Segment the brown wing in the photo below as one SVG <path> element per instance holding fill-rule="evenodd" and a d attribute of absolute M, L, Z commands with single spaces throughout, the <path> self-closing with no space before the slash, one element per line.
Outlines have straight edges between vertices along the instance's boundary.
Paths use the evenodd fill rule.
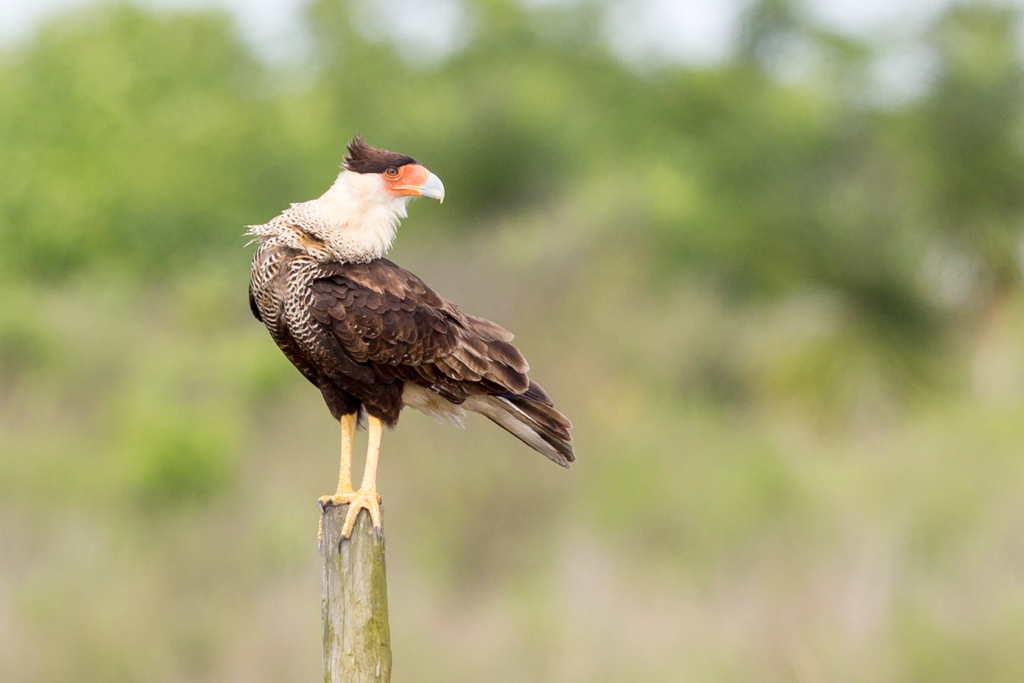
<path fill-rule="evenodd" d="M 312 283 L 311 311 L 317 321 L 328 326 L 345 351 L 357 362 L 370 365 L 381 379 L 412 381 L 428 387 L 453 401 L 461 401 L 472 395 L 508 392 L 519 395 L 529 388 L 528 363 L 510 342 L 512 334 L 492 322 L 464 314 L 453 304 L 436 294 L 416 276 L 384 258 L 362 264 L 334 264 L 327 267 L 325 275 Z"/>

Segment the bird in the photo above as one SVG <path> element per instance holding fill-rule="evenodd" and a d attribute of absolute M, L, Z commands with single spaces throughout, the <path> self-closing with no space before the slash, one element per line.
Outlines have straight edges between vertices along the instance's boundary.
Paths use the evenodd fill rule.
<path fill-rule="evenodd" d="M 341 537 L 350 538 L 359 510 L 367 509 L 377 534 L 382 528 L 376 477 L 383 427 L 394 428 L 404 407 L 414 408 L 440 421 L 461 425 L 467 412 L 481 414 L 557 464 L 567 468 L 575 461 L 569 420 L 557 410 L 545 390 L 528 376 L 529 364 L 512 342 L 513 335 L 498 324 L 466 313 L 428 287 L 420 278 L 385 258 L 412 198 L 424 197 L 443 202 L 446 189 L 439 178 L 411 157 L 368 145 L 358 132 L 348 143 L 339 174 L 328 190 L 317 199 L 294 204 L 265 224 L 246 226 L 257 247 L 250 266 L 249 301 L 253 316 L 265 325 L 275 343 L 302 375 L 320 391 L 331 414 L 341 425 L 339 480 L 336 493 L 318 498 L 320 509 L 348 505 Z M 354 433 L 364 421 L 369 434 L 363 478 L 358 490 L 353 490 L 351 478 Z"/>

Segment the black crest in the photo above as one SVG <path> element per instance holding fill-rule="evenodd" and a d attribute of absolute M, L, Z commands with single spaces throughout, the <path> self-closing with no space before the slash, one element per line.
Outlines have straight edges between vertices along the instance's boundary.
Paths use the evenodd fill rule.
<path fill-rule="evenodd" d="M 370 173 L 383 173 L 387 168 L 392 166 L 397 167 L 417 162 L 411 157 L 367 145 L 359 133 L 347 144 L 347 153 L 343 160 L 343 167 L 347 170 L 363 174 Z"/>

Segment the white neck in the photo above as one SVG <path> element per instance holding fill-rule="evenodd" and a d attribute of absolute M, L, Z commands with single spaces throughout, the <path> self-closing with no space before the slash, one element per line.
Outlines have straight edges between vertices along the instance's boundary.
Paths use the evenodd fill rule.
<path fill-rule="evenodd" d="M 396 197 L 386 192 L 381 176 L 377 174 L 362 174 L 343 170 L 330 188 L 318 199 L 294 205 L 281 216 L 286 221 L 321 240 L 333 258 L 343 262 L 365 262 L 384 256 L 394 240 L 400 220 L 407 216 L 408 196 Z"/>

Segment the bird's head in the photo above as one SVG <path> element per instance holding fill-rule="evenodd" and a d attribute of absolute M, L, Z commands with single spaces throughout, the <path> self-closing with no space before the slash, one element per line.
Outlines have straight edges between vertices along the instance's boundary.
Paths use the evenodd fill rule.
<path fill-rule="evenodd" d="M 344 260 L 368 260 L 379 257 L 389 248 L 395 236 L 399 221 L 406 216 L 406 205 L 410 199 L 421 196 L 443 201 L 445 192 L 440 179 L 409 156 L 369 146 L 358 133 L 348 144 L 341 171 L 331 188 L 319 198 L 310 204 L 319 221 L 303 228 L 327 243 L 337 258 Z"/>
<path fill-rule="evenodd" d="M 409 156 L 374 147 L 366 144 L 361 135 L 357 134 L 348 144 L 339 181 L 365 185 L 375 190 L 380 202 L 387 203 L 397 200 L 404 202 L 417 196 L 423 196 L 443 202 L 444 196 L 444 187 L 439 178 Z"/>

